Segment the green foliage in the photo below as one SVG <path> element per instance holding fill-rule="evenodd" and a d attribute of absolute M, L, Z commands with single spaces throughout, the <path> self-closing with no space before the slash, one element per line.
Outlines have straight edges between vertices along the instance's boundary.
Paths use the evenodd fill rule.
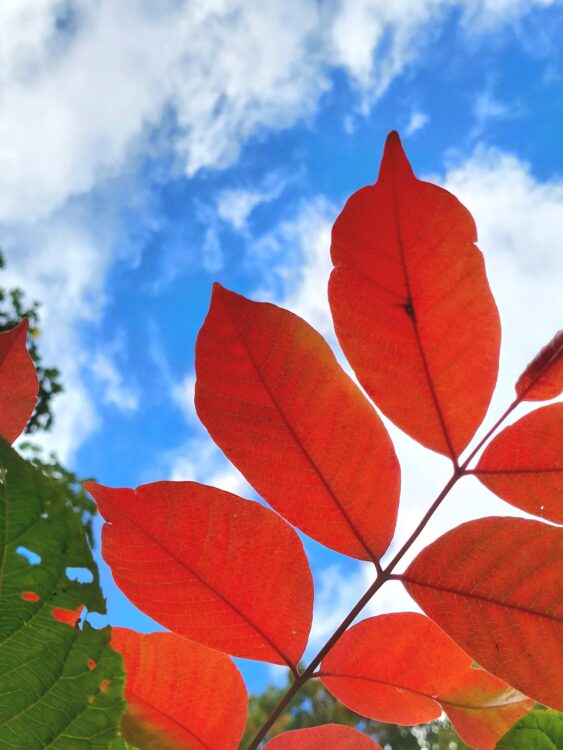
<path fill-rule="evenodd" d="M 40 447 L 28 441 L 19 444 L 20 450 L 29 462 L 58 485 L 60 491 L 66 498 L 67 503 L 75 512 L 81 521 L 91 548 L 94 544 L 92 523 L 97 511 L 95 503 L 84 489 L 83 484 L 86 480 L 80 478 L 73 472 L 64 467 L 59 461 L 54 451 L 46 456 Z"/>
<path fill-rule="evenodd" d="M 563 746 L 563 713 L 552 710 L 535 710 L 524 717 L 508 731 L 496 746 L 496 750 L 561 750 Z"/>
<path fill-rule="evenodd" d="M 109 745 L 110 750 L 138 750 L 134 746 L 122 738 L 118 737 L 112 741 L 113 742 Z"/>
<path fill-rule="evenodd" d="M 26 302 L 24 292 L 18 288 L 7 290 L 0 287 L 0 333 L 13 328 L 25 317 L 29 319 L 29 331 L 28 350 L 36 367 L 39 384 L 39 389 L 36 407 L 24 431 L 29 434 L 50 429 L 53 423 L 53 418 L 51 401 L 54 396 L 64 390 L 60 381 L 60 371 L 55 367 L 45 367 L 42 363 L 37 341 L 40 336 L 39 319 L 40 304 L 36 301 L 30 304 Z M 0 269 L 4 268 L 4 259 L 0 251 Z"/>
<path fill-rule="evenodd" d="M 116 735 L 122 712 L 123 671 L 120 656 L 108 647 L 109 629 L 94 630 L 86 623 L 81 627 L 68 624 L 77 620 L 82 607 L 89 611 L 105 612 L 105 604 L 100 590 L 97 569 L 79 519 L 69 504 L 63 488 L 17 454 L 5 441 L 0 440 L 0 685 L 0 750 L 103 750 Z M 79 583 L 69 568 L 80 570 L 83 581 Z"/>
<path fill-rule="evenodd" d="M 433 722 L 427 725 L 416 727 L 398 726 L 379 722 L 364 718 L 346 708 L 327 691 L 319 680 L 311 680 L 305 684 L 288 708 L 274 724 L 269 736 L 272 737 L 288 730 L 299 729 L 327 724 L 340 724 L 359 729 L 377 742 L 384 748 L 391 750 L 469 750 L 459 738 L 447 720 Z M 268 686 L 261 695 L 250 695 L 247 726 L 239 750 L 246 748 L 252 739 L 282 698 L 289 684 L 282 687 Z"/>

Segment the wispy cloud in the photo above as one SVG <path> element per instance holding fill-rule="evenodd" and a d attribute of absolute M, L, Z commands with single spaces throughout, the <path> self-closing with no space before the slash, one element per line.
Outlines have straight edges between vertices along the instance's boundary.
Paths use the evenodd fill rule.
<path fill-rule="evenodd" d="M 413 5 L 409 0 L 342 0 L 326 5 L 313 0 L 202 2 L 179 1 L 150 6 L 137 0 L 101 0 L 97 3 L 23 0 L 1 4 L 0 25 L 3 29 L 2 101 L 0 105 L 0 219 L 23 220 L 48 215 L 73 195 L 86 193 L 101 181 L 123 169 L 130 160 L 150 152 L 147 139 L 164 128 L 166 148 L 174 152 L 186 176 L 206 167 L 221 167 L 236 161 L 241 145 L 259 131 L 285 128 L 314 113 L 335 69 L 344 71 L 366 102 L 372 102 L 418 56 L 437 25 L 445 21 L 451 8 L 463 9 L 467 28 L 489 28 L 550 3 L 546 0 L 424 0 Z M 169 127 L 171 112 L 175 126 Z"/>
<path fill-rule="evenodd" d="M 239 187 L 226 189 L 218 195 L 216 204 L 218 216 L 225 222 L 229 223 L 236 231 L 245 232 L 248 220 L 253 211 L 259 206 L 279 198 L 289 183 L 295 181 L 296 175 L 291 176 L 278 172 L 271 172 L 256 187 L 252 188 Z"/>
<path fill-rule="evenodd" d="M 90 363 L 90 369 L 93 374 L 102 387 L 102 401 L 107 404 L 114 406 L 121 411 L 128 412 L 136 412 L 139 406 L 139 395 L 135 388 L 132 387 L 124 382 L 124 377 L 113 358 L 106 352 L 97 352 Z"/>
<path fill-rule="evenodd" d="M 413 135 L 427 125 L 430 120 L 429 114 L 418 110 L 411 111 L 411 113 L 405 129 L 405 135 L 408 137 Z"/>

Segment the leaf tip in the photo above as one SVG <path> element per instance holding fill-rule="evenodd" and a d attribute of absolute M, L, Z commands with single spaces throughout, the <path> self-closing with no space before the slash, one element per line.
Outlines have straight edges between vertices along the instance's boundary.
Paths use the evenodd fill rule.
<path fill-rule="evenodd" d="M 109 506 L 111 502 L 117 495 L 116 490 L 91 480 L 83 483 L 84 489 L 91 495 L 95 502 L 99 513 L 101 514 L 106 522 L 109 521 L 108 515 L 110 511 Z"/>
<path fill-rule="evenodd" d="M 390 179 L 392 175 L 400 175 L 403 177 L 415 177 L 409 161 L 405 153 L 399 134 L 396 130 L 392 130 L 388 135 L 385 144 L 380 169 L 378 180 Z"/>

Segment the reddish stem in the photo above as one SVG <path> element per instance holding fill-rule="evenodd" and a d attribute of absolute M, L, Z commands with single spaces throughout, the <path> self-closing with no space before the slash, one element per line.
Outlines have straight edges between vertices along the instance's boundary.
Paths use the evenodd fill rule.
<path fill-rule="evenodd" d="M 256 750 L 275 722 L 302 687 L 308 680 L 316 676 L 315 671 L 323 659 L 378 590 L 389 580 L 396 580 L 401 578 L 393 574 L 393 570 L 418 538 L 435 512 L 460 478 L 471 472 L 467 470 L 468 465 L 473 458 L 521 401 L 522 397 L 515 399 L 467 457 L 461 465 L 457 465 L 457 460 L 453 460 L 454 472 L 442 490 L 438 495 L 406 542 L 393 558 L 386 568 L 382 569 L 378 561 L 376 565 L 377 578 L 340 624 L 328 640 L 313 659 L 304 672 L 297 676 L 268 718 L 248 746 L 247 750 Z"/>

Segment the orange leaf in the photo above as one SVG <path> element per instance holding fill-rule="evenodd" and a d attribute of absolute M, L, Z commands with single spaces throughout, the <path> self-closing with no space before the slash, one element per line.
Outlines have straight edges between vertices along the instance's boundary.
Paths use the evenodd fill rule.
<path fill-rule="evenodd" d="M 535 521 L 513 518 L 492 517 L 468 522 L 452 530 L 424 549 L 401 577 L 408 591 L 423 609 L 481 665 L 527 695 L 550 707 L 563 710 L 563 602 L 560 585 L 563 580 L 563 529 Z"/>
<path fill-rule="evenodd" d="M 414 724 L 427 722 L 440 717 L 441 708 L 434 698 L 449 687 L 470 669 L 472 661 L 434 622 L 419 613 L 401 613 L 377 616 L 362 621 L 346 631 L 322 662 L 320 668 L 322 681 L 330 692 L 352 710 L 376 720 L 401 724 Z"/>
<path fill-rule="evenodd" d="M 241 675 L 231 659 L 224 654 L 204 647 L 172 633 L 141 634 L 124 628 L 112 628 L 111 646 L 122 654 L 126 674 L 125 697 L 128 703 L 122 726 L 122 734 L 127 741 L 144 748 L 158 748 L 162 750 L 236 750 L 244 731 L 247 707 L 247 694 Z"/>
<path fill-rule="evenodd" d="M 132 489 L 112 489 L 93 483 L 86 485 L 106 521 L 102 533 L 102 555 L 112 570 L 116 583 L 135 605 L 164 626 L 199 643 L 243 657 L 296 666 L 305 648 L 311 623 L 313 591 L 311 575 L 301 542 L 292 528 L 268 508 L 218 489 L 191 482 L 168 482 L 163 481 Z"/>
<path fill-rule="evenodd" d="M 308 535 L 337 551 L 362 559 L 377 559 L 388 547 L 395 527 L 400 480 L 399 466 L 389 436 L 376 412 L 340 366 L 323 338 L 297 316 L 272 304 L 254 303 L 215 284 L 209 314 L 199 334 L 196 347 L 196 406 L 198 415 L 213 438 L 254 487 L 282 515 Z"/>
<path fill-rule="evenodd" d="M 456 681 L 455 685 L 441 694 L 438 698 L 460 737 L 469 745 L 477 750 L 494 750 L 497 742 L 517 721 L 534 707 L 535 702 L 497 678 L 482 669 L 470 669 L 462 680 Z"/>
<path fill-rule="evenodd" d="M 559 403 L 546 406 L 528 414 L 499 434 L 490 444 L 479 461 L 475 473 L 484 485 L 503 499 L 527 512 L 563 525 L 563 404 Z"/>
<path fill-rule="evenodd" d="M 345 726 L 333 724 L 327 724 L 322 726 L 305 729 L 291 730 L 275 737 L 267 744 L 265 750 L 381 750 L 380 746 L 367 736 L 352 728 Z"/>
<path fill-rule="evenodd" d="M 26 348 L 26 337 L 28 326 L 28 319 L 23 319 L 21 323 L 14 328 L 0 334 L 0 435 L 11 443 L 22 433 L 35 407 L 38 390 L 38 382 L 35 367 Z"/>
<path fill-rule="evenodd" d="M 518 380 L 516 386 L 517 395 L 520 399 L 538 401 L 549 400 L 558 396 L 563 391 L 563 330 L 559 330 L 551 340 L 528 365 Z"/>
<path fill-rule="evenodd" d="M 363 188 L 351 197 L 333 227 L 331 255 L 335 267 L 330 278 L 329 297 L 338 339 L 360 382 L 381 410 L 403 430 L 430 449 L 455 457 L 464 449 L 485 416 L 497 378 L 500 341 L 499 316 L 487 282 L 483 258 L 475 244 L 476 230 L 471 214 L 449 192 L 415 177 L 395 131 L 388 136 L 377 184 Z"/>

